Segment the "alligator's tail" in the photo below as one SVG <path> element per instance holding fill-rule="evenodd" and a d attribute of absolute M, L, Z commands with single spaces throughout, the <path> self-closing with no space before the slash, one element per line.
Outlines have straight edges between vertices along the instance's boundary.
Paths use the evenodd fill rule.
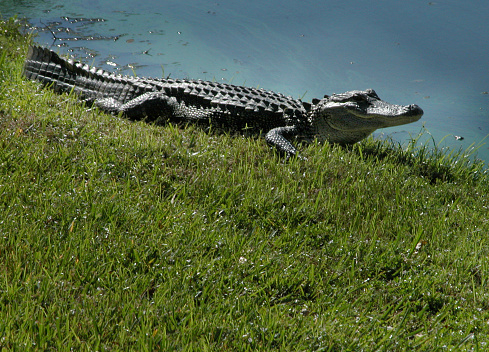
<path fill-rule="evenodd" d="M 79 95 L 83 99 L 113 98 L 119 101 L 123 101 L 132 97 L 133 89 L 127 86 L 127 80 L 122 84 L 122 77 L 95 68 L 91 68 L 87 65 L 71 60 L 65 60 L 52 51 L 38 46 L 30 46 L 24 66 L 24 75 L 31 80 L 36 80 L 53 89 L 57 92 L 73 92 Z"/>

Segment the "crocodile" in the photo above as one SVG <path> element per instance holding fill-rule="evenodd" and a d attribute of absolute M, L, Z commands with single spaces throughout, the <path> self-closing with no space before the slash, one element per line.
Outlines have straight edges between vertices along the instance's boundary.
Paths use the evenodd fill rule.
<path fill-rule="evenodd" d="M 30 46 L 25 63 L 23 73 L 27 79 L 38 81 L 58 92 L 73 92 L 85 103 L 112 114 L 121 114 L 130 119 L 162 123 L 196 123 L 219 128 L 238 133 L 255 133 L 265 135 L 265 140 L 278 151 L 288 157 L 299 154 L 292 141 L 310 143 L 316 140 L 321 143 L 327 142 L 344 145 L 356 143 L 368 136 L 376 129 L 406 124 L 419 120 L 424 112 L 418 105 L 400 105 L 390 104 L 380 99 L 373 89 L 355 90 L 339 94 L 326 95 L 321 99 L 314 99 L 309 103 L 271 91 L 209 81 L 184 79 L 158 79 L 124 76 L 98 69 L 77 61 L 62 58 L 51 50 L 37 46 Z"/>

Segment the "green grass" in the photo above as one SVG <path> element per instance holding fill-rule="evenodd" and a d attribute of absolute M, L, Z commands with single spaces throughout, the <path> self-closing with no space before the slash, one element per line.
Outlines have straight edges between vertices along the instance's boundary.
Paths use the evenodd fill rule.
<path fill-rule="evenodd" d="M 72 97 L 59 95 L 21 78 L 22 65 L 29 39 L 20 34 L 13 19 L 0 23 L 0 345 L 3 350 L 57 350 L 106 351 L 129 350 L 229 351 L 276 350 L 305 351 L 438 351 L 482 351 L 489 348 L 488 177 L 481 164 L 473 163 L 461 153 L 449 153 L 417 145 L 416 140 L 404 147 L 370 139 L 348 149 L 327 145 L 300 147 L 307 160 L 281 160 L 262 139 L 206 133 L 196 127 L 153 126 L 87 110 Z"/>

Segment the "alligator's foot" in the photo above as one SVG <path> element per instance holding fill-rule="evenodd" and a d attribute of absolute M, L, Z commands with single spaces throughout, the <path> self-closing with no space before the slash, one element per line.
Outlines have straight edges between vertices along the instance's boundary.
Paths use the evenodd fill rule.
<path fill-rule="evenodd" d="M 297 155 L 297 150 L 292 144 L 285 136 L 286 135 L 295 136 L 298 132 L 297 126 L 285 126 L 283 127 L 279 127 L 271 129 L 265 136 L 265 140 L 271 145 L 277 148 L 278 151 L 285 154 L 288 159 L 292 157 Z"/>

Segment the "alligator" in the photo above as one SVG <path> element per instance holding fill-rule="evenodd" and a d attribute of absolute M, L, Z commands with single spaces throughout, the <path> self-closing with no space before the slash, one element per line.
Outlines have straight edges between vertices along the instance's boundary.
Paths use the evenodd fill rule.
<path fill-rule="evenodd" d="M 326 95 L 321 99 L 314 99 L 309 103 L 271 91 L 209 81 L 184 79 L 158 79 L 123 76 L 92 67 L 77 61 L 62 58 L 49 49 L 36 46 L 30 46 L 24 66 L 24 74 L 27 79 L 39 81 L 57 92 L 74 92 L 85 103 L 112 114 L 121 114 L 130 119 L 162 123 L 197 123 L 237 133 L 250 133 L 265 134 L 265 140 L 282 154 L 290 157 L 299 153 L 291 141 L 310 143 L 316 140 L 321 143 L 327 142 L 344 145 L 356 143 L 368 136 L 376 129 L 406 124 L 419 120 L 424 111 L 416 104 L 406 106 L 390 104 L 380 99 L 374 90 L 368 89 L 364 91 L 354 90 L 339 94 Z"/>

